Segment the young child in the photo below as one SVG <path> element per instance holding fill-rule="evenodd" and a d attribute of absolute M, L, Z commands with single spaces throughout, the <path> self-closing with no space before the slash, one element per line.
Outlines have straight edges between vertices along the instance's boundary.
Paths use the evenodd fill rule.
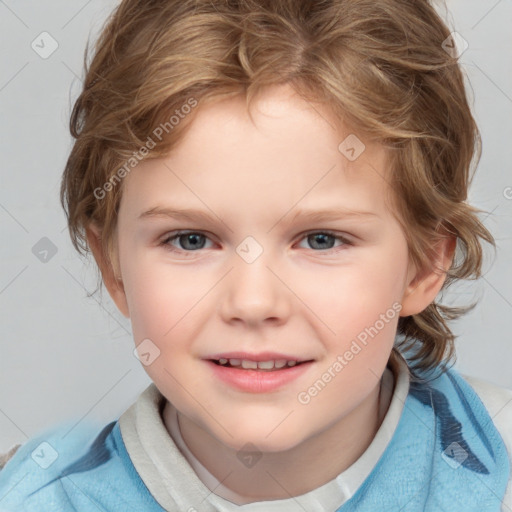
<path fill-rule="evenodd" d="M 468 104 L 452 34 L 427 0 L 122 0 L 103 29 L 71 117 L 71 131 L 76 140 L 63 175 L 62 198 L 73 242 L 78 251 L 92 250 L 104 283 L 120 312 L 131 320 L 137 356 L 153 382 L 127 411 L 106 425 L 56 425 L 6 454 L 0 474 L 0 509 L 7 511 L 408 511 L 512 511 L 509 458 L 512 451 L 512 392 L 459 374 L 453 367 L 455 340 L 448 323 L 466 311 L 438 303 L 439 294 L 453 281 L 480 276 L 483 240 L 493 245 L 493 239 L 466 201 L 474 155 L 479 152 L 480 137 Z"/>

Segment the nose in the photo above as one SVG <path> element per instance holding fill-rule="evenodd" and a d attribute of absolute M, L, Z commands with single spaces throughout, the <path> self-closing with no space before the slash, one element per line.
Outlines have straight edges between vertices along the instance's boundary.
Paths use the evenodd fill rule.
<path fill-rule="evenodd" d="M 233 267 L 223 281 L 222 288 L 222 294 L 219 307 L 222 318 L 229 323 L 243 323 L 253 327 L 270 322 L 278 325 L 284 323 L 290 314 L 292 293 L 286 285 L 286 279 L 281 275 L 275 260 L 268 251 L 264 251 L 257 259 L 251 262 L 246 261 L 236 253 L 232 256 Z"/>

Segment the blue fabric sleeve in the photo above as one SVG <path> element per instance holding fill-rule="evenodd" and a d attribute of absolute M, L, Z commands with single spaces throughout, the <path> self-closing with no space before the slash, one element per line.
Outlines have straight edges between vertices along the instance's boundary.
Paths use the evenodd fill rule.
<path fill-rule="evenodd" d="M 75 511 L 134 512 L 142 510 L 154 512 L 164 511 L 153 498 L 136 471 L 123 443 L 118 423 L 114 421 L 103 427 L 96 424 L 81 422 L 76 426 L 69 422 L 52 428 L 30 439 L 21 446 L 0 472 L 0 512 L 68 512 Z"/>

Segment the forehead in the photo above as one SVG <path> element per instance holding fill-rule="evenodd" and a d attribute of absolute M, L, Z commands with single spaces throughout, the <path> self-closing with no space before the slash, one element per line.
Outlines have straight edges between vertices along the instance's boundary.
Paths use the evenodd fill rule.
<path fill-rule="evenodd" d="M 216 101 L 199 107 L 184 136 L 166 157 L 155 159 L 147 159 L 138 164 L 125 179 L 122 203 L 135 214 L 159 205 L 186 206 L 218 211 L 232 209 L 239 212 L 239 216 L 249 215 L 258 209 L 272 218 L 294 207 L 314 209 L 319 206 L 372 210 L 383 215 L 387 208 L 386 198 L 389 193 L 386 152 L 383 147 L 359 137 L 342 124 L 331 119 L 326 108 L 302 99 L 290 86 L 280 86 L 265 90 L 253 103 L 252 120 L 248 114 L 245 100 L 242 96 Z"/>

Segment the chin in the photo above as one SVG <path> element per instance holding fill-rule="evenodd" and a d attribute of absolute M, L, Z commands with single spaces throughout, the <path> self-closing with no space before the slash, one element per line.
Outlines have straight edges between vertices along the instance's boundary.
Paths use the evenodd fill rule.
<path fill-rule="evenodd" d="M 277 433 L 275 426 L 267 429 L 260 428 L 256 429 L 252 428 L 246 430 L 238 428 L 235 437 L 223 435 L 221 441 L 225 445 L 236 451 L 282 452 L 292 449 L 303 441 L 303 436 L 299 437 L 292 436 L 290 432 L 283 428 L 281 432 Z"/>

